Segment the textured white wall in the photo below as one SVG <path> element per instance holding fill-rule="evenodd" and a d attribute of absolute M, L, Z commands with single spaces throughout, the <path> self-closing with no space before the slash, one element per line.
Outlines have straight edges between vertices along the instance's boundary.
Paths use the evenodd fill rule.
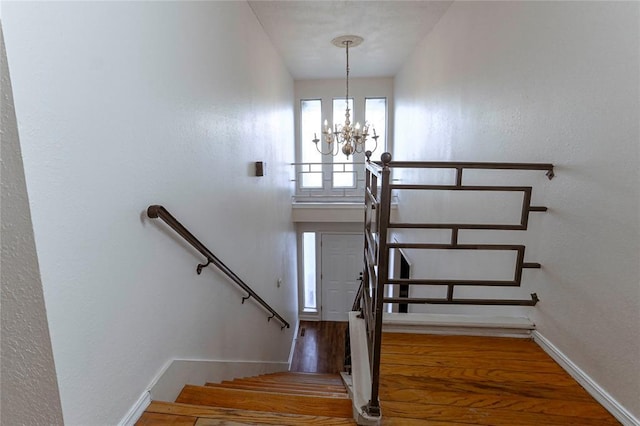
<path fill-rule="evenodd" d="M 254 303 L 240 304 L 242 293 L 210 267 L 197 277 L 195 267 L 202 258 L 159 222 L 144 217 L 149 204 L 163 204 L 293 325 L 296 318 L 295 239 L 290 210 L 290 165 L 293 160 L 293 81 L 246 2 L 70 2 L 36 3 L 17 2 L 3 4 L 3 21 L 34 227 L 65 424 L 113 424 L 122 418 L 168 360 L 176 358 L 232 360 L 287 361 L 294 328 L 281 332 L 276 322 L 267 323 L 267 314 Z M 253 176 L 254 161 L 266 161 L 266 177 Z M 281 289 L 275 286 L 279 277 L 284 281 Z"/>
<path fill-rule="evenodd" d="M 529 261 L 540 261 L 544 269 L 525 271 L 527 290 L 538 292 L 541 302 L 529 311 L 540 332 L 636 416 L 640 416 L 640 284 L 639 145 L 640 55 L 640 3 L 628 2 L 455 2 L 432 32 L 421 43 L 396 79 L 395 92 L 396 107 L 395 160 L 420 160 L 551 162 L 557 165 L 557 177 L 548 183 L 541 173 L 528 180 L 534 184 L 534 202 L 551 207 L 547 214 L 538 213 L 527 235 L 503 236 L 502 240 L 528 240 Z M 400 212 L 405 218 L 424 207 L 417 198 L 410 197 L 400 201 Z M 461 240 L 483 240 L 461 232 Z M 482 212 L 489 203 L 481 203 L 477 211 Z"/>
<path fill-rule="evenodd" d="M 55 370 L 32 226 L 13 101 L 10 78 L 7 66 L 4 39 L 0 26 L 0 40 L 1 114 L 0 118 L 1 158 L 0 239 L 2 244 L 0 268 L 1 279 L 0 290 L 1 299 L 0 322 L 2 339 L 0 345 L 0 408 L 0 424 L 9 425 L 62 424 L 62 414 Z M 37 409 L 34 409 L 33 401 L 37 401 Z"/>

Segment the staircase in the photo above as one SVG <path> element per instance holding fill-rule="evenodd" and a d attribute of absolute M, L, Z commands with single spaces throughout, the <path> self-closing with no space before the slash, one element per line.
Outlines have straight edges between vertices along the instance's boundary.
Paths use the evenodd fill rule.
<path fill-rule="evenodd" d="M 352 403 L 338 374 L 291 373 L 284 372 L 268 374 L 218 383 L 207 383 L 203 386 L 186 385 L 174 403 L 157 401 L 153 401 L 136 424 L 140 426 L 153 425 L 190 425 L 194 426 L 235 425 L 355 425 L 353 420 Z"/>

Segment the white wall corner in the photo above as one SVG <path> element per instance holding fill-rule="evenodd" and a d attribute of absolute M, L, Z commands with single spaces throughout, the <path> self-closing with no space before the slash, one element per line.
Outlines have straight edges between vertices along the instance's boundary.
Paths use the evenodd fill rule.
<path fill-rule="evenodd" d="M 619 421 L 626 426 L 640 426 L 640 420 L 633 415 L 594 380 L 574 363 L 550 341 L 534 329 L 532 333 L 534 341 L 564 369 L 592 396 Z"/>
<path fill-rule="evenodd" d="M 140 397 L 137 402 L 133 405 L 129 411 L 124 417 L 118 424 L 118 426 L 133 426 L 136 422 L 142 415 L 151 402 L 150 392 L 147 389 Z"/>

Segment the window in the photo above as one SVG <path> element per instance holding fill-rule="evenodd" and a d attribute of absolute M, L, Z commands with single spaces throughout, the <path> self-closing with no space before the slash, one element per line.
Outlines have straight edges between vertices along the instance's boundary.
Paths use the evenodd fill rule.
<path fill-rule="evenodd" d="M 347 100 L 338 94 L 334 96 L 321 96 L 324 90 L 332 94 L 342 92 L 342 87 L 336 89 L 322 85 L 303 83 L 301 87 L 299 110 L 296 115 L 297 121 L 295 178 L 296 186 L 295 202 L 361 202 L 364 188 L 365 150 L 373 150 L 376 142 L 372 139 L 374 128 L 378 139 L 377 148 L 372 159 L 376 161 L 387 148 L 387 130 L 388 104 L 386 95 L 391 92 L 391 85 L 374 90 L 381 95 L 365 97 L 362 91 L 369 90 L 369 86 L 356 90 Z M 358 122 L 362 127 L 366 123 L 370 124 L 368 142 L 361 152 L 355 153 L 347 158 L 341 151 L 341 146 L 335 144 L 331 147 L 325 142 L 323 134 L 325 119 L 335 132 L 335 125 L 341 126 L 345 121 L 345 111 L 347 104 L 350 111 L 350 122 L 354 127 Z M 331 148 L 340 150 L 336 155 L 324 155 L 317 151 L 328 152 Z M 317 146 L 311 141 L 318 139 Z"/>
<path fill-rule="evenodd" d="M 303 232 L 302 236 L 303 244 L 302 256 L 303 258 L 303 291 L 304 293 L 303 310 L 307 312 L 313 312 L 317 311 L 316 282 L 316 232 Z"/>
<path fill-rule="evenodd" d="M 387 110 L 386 103 L 386 98 L 365 98 L 365 120 L 376 133 L 379 137 L 375 153 L 382 153 L 386 151 L 386 114 Z M 375 146 L 375 141 L 373 138 L 373 130 L 370 130 L 371 135 L 366 144 L 366 150 L 372 150 Z"/>
<path fill-rule="evenodd" d="M 316 137 L 321 140 L 318 147 L 322 149 L 321 118 L 322 120 L 321 100 L 317 99 L 311 100 L 301 100 L 301 122 L 300 126 L 301 132 L 301 139 L 307 143 L 301 144 L 301 161 L 305 163 L 322 163 L 322 156 L 311 141 Z M 316 164 L 304 169 L 300 170 L 301 186 L 308 188 L 322 188 L 322 170 L 321 165 Z"/>

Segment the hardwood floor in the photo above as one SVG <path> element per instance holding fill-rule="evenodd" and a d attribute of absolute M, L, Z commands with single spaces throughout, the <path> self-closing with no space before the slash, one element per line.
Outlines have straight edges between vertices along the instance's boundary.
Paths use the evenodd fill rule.
<path fill-rule="evenodd" d="M 508 338 L 385 333 L 382 342 L 381 381 L 380 394 L 383 426 L 458 426 L 481 425 L 514 426 L 616 425 L 620 424 L 532 340 Z M 136 425 L 161 425 L 198 426 L 263 424 L 296 426 L 306 424 L 333 426 L 351 424 L 351 401 L 347 399 L 339 376 L 328 376 L 343 370 L 344 337 L 348 324 L 337 322 L 304 322 L 300 323 L 291 369 L 297 373 L 276 373 L 215 384 L 209 383 L 204 387 L 186 385 L 176 404 L 154 401 Z M 305 375 L 300 373 L 323 373 L 319 375 Z"/>
<path fill-rule="evenodd" d="M 335 374 L 343 371 L 345 340 L 345 334 L 348 327 L 348 322 L 312 321 L 301 321 L 300 323 L 293 354 L 290 372 L 324 373 Z"/>
<path fill-rule="evenodd" d="M 537 345 L 531 340 L 507 338 L 425 335 L 385 333 L 382 342 L 381 381 L 380 396 L 384 425 L 508 425 L 618 425 L 619 423 Z"/>

